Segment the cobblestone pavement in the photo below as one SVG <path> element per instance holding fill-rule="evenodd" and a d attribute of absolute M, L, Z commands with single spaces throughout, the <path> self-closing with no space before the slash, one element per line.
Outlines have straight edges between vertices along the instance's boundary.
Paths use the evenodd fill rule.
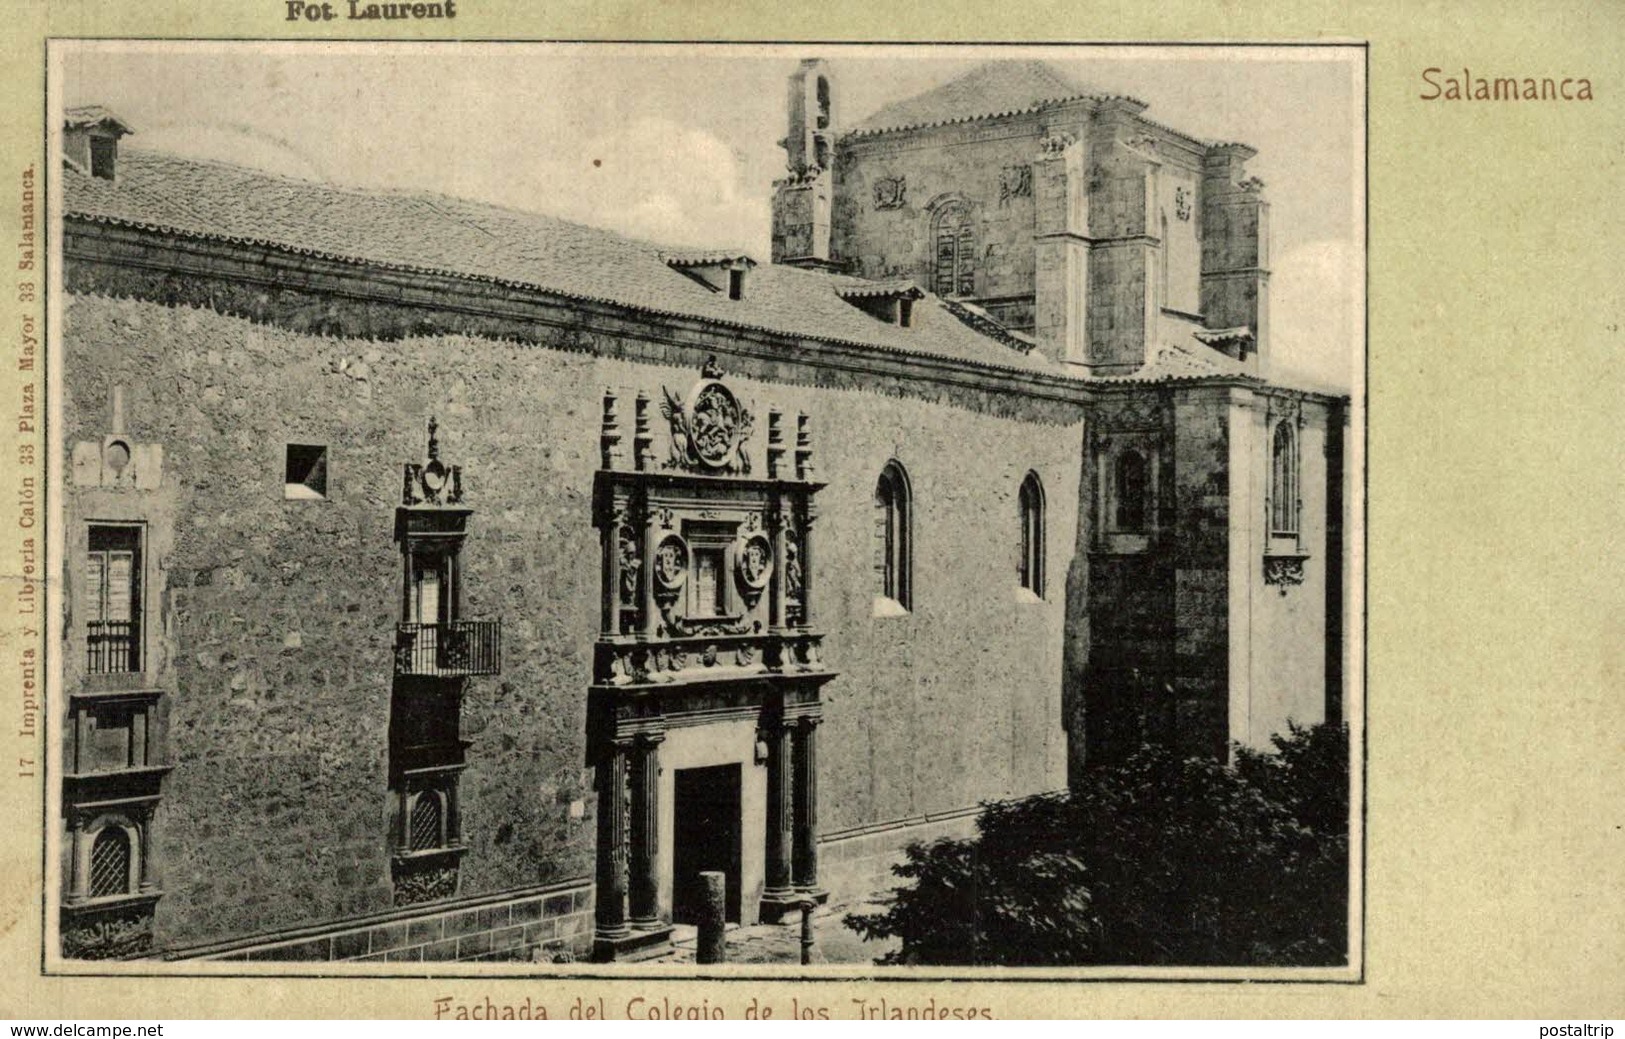
<path fill-rule="evenodd" d="M 814 915 L 814 947 L 811 963 L 872 964 L 875 959 L 896 947 L 895 940 L 867 941 L 841 921 L 852 912 L 870 913 L 885 908 L 873 895 L 868 899 L 821 907 Z M 726 935 L 726 962 L 742 964 L 798 964 L 800 960 L 800 917 L 795 914 L 784 924 L 729 925 Z M 645 962 L 664 963 L 695 963 L 697 940 L 696 928 L 679 924 L 673 932 L 673 947 L 669 952 Z"/>

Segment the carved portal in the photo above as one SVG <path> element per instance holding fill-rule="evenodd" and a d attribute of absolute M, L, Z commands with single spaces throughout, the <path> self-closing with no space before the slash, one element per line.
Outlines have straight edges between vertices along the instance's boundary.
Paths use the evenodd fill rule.
<path fill-rule="evenodd" d="M 752 731 L 777 732 L 788 721 L 821 714 L 821 686 L 835 676 L 822 666 L 821 635 L 809 627 L 808 595 L 813 580 L 808 541 L 815 492 L 811 422 L 807 416 L 795 417 L 793 446 L 784 412 L 770 412 L 766 477 L 753 476 L 746 456 L 752 416 L 710 361 L 687 394 L 662 393 L 671 438 L 664 467 L 626 466 L 611 450 L 595 479 L 593 516 L 601 539 L 602 615 L 589 692 L 589 757 L 600 775 L 595 957 L 615 960 L 667 939 L 678 890 L 672 875 L 651 875 L 662 861 L 675 870 L 675 859 L 650 850 L 683 838 L 659 833 L 660 820 L 674 817 L 672 784 L 654 781 L 656 762 L 641 759 L 629 784 L 622 773 L 631 748 L 651 746 L 669 729 L 717 725 L 717 759 L 685 767 L 728 765 L 730 723 L 752 722 Z M 809 897 L 818 898 L 815 860 L 805 860 L 793 886 L 782 884 L 742 913 L 746 920 L 775 919 Z M 800 826 L 804 844 L 817 831 L 810 788 L 776 827 Z M 795 762 L 812 750 L 782 738 L 775 743 Z M 767 844 L 770 836 L 759 829 L 742 839 Z M 776 829 L 775 848 L 785 840 Z"/>

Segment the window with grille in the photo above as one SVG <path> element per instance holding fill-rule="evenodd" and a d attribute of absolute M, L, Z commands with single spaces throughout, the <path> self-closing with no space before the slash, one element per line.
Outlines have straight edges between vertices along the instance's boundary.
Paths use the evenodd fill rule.
<path fill-rule="evenodd" d="M 936 295 L 943 297 L 969 296 L 975 293 L 975 237 L 968 208 L 964 205 L 956 203 L 946 207 L 938 215 L 935 222 L 935 266 L 933 283 Z"/>
<path fill-rule="evenodd" d="M 1275 428 L 1272 445 L 1271 486 L 1269 505 L 1271 534 L 1290 536 L 1298 534 L 1298 515 L 1299 511 L 1297 437 L 1292 421 L 1288 419 L 1278 423 Z"/>
<path fill-rule="evenodd" d="M 89 530 L 86 570 L 87 670 L 93 674 L 129 673 L 141 670 L 142 584 L 141 530 L 137 527 L 93 525 Z"/>
<path fill-rule="evenodd" d="M 1035 472 L 1029 472 L 1021 485 L 1019 493 L 1020 525 L 1020 550 L 1019 573 L 1021 587 L 1040 597 L 1044 596 L 1045 574 L 1045 540 L 1044 497 L 1041 481 Z"/>
<path fill-rule="evenodd" d="M 426 791 L 419 794 L 415 800 L 410 819 L 409 847 L 411 851 L 421 851 L 441 848 L 445 845 L 444 826 L 444 809 L 441 794 L 431 791 Z"/>
<path fill-rule="evenodd" d="M 1145 457 L 1138 451 L 1130 449 L 1122 452 L 1117 458 L 1114 475 L 1115 504 L 1113 517 L 1115 530 L 1127 533 L 1143 532 L 1147 529 L 1150 511 L 1150 491 L 1149 468 Z"/>
<path fill-rule="evenodd" d="M 128 835 L 122 827 L 110 824 L 99 831 L 91 849 L 89 895 L 94 898 L 129 894 L 132 850 Z"/>
<path fill-rule="evenodd" d="M 907 609 L 912 608 L 911 578 L 911 495 L 906 472 L 898 462 L 892 461 L 883 469 L 876 487 L 876 566 L 881 595 Z"/>

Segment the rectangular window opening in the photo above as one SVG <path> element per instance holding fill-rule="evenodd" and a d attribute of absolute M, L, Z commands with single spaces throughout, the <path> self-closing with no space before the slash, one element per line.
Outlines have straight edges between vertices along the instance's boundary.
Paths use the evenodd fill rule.
<path fill-rule="evenodd" d="M 725 549 L 720 548 L 695 548 L 694 553 L 695 606 L 698 615 L 716 617 L 725 615 Z"/>
<path fill-rule="evenodd" d="M 328 492 L 327 465 L 327 446 L 321 445 L 288 444 L 286 448 L 285 479 L 285 500 L 326 500 Z"/>
<path fill-rule="evenodd" d="M 142 573 L 141 530 L 136 526 L 92 525 L 89 530 L 86 576 L 87 625 L 87 670 L 93 674 L 131 673 L 141 671 Z"/>

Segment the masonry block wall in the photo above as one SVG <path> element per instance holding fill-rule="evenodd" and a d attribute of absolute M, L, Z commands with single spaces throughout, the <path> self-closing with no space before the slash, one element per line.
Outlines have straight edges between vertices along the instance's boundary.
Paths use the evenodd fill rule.
<path fill-rule="evenodd" d="M 114 386 L 123 386 L 131 437 L 166 444 L 164 480 L 177 536 L 152 561 L 166 577 L 151 601 L 173 677 L 166 730 L 171 763 L 155 849 L 166 879 L 156 925 L 160 947 L 184 946 L 389 910 L 392 811 L 386 765 L 395 624 L 400 618 L 402 559 L 392 535 L 403 462 L 422 460 L 428 418 L 439 418 L 442 457 L 461 468 L 470 517 L 462 557 L 463 617 L 503 620 L 503 673 L 466 681 L 459 727 L 470 744 L 460 790 L 464 854 L 458 895 L 477 897 L 591 874 L 595 800 L 585 768 L 586 687 L 598 617 L 598 553 L 590 506 L 602 393 L 688 391 L 707 345 L 663 346 L 693 331 L 661 330 L 651 341 L 528 324 L 532 344 L 446 332 L 375 339 L 349 331 L 399 323 L 388 306 L 271 294 L 200 278 L 177 282 L 84 262 L 69 267 L 65 334 L 70 345 L 61 438 L 68 443 L 100 436 Z M 812 415 L 821 491 L 817 569 L 826 660 L 841 676 L 825 690 L 821 825 L 830 832 L 1062 786 L 1065 748 L 1057 701 L 1064 588 L 1057 578 L 1044 602 L 1017 596 L 1018 488 L 1030 469 L 1045 482 L 1051 573 L 1065 574 L 1076 527 L 1078 408 L 876 379 L 877 393 L 818 386 L 819 376 L 783 359 L 742 361 L 731 383 L 761 416 L 771 404 Z M 915 497 L 915 609 L 904 617 L 874 617 L 874 482 L 890 458 L 907 466 Z M 289 442 L 327 445 L 327 500 L 285 501 L 283 448 Z M 219 300 L 232 316 L 172 298 L 175 288 Z M 411 320 L 452 328 L 475 317 L 418 312 Z"/>
<path fill-rule="evenodd" d="M 1062 118 L 1083 119 L 1049 112 L 1042 124 L 1036 115 L 964 127 L 930 128 L 843 139 L 836 156 L 833 255 L 851 265 L 853 272 L 869 278 L 905 277 L 932 291 L 935 266 L 934 219 L 947 204 L 960 203 L 968 208 L 976 240 L 974 292 L 968 293 L 1013 328 L 1029 331 L 1033 326 L 1035 195 L 1035 167 L 1042 159 L 1039 143 L 1046 126 Z M 902 178 L 907 190 L 900 204 L 893 206 L 890 194 L 875 195 L 878 180 Z"/>
<path fill-rule="evenodd" d="M 1259 267 L 1260 210 L 1254 194 L 1240 194 L 1241 158 L 1206 168 L 1203 146 L 1141 119 L 1139 103 L 1117 98 L 1107 102 L 1081 101 L 962 126 L 933 127 L 846 136 L 836 154 L 832 224 L 832 258 L 863 277 L 908 277 L 924 288 L 937 289 L 936 219 L 946 206 L 966 206 L 976 242 L 974 291 L 966 293 L 1011 328 L 1037 333 L 1043 348 L 1057 359 L 1085 363 L 1104 374 L 1133 371 L 1159 336 L 1162 309 L 1204 319 L 1207 327 L 1257 326 L 1263 282 L 1254 277 L 1229 286 L 1235 267 Z"/>

